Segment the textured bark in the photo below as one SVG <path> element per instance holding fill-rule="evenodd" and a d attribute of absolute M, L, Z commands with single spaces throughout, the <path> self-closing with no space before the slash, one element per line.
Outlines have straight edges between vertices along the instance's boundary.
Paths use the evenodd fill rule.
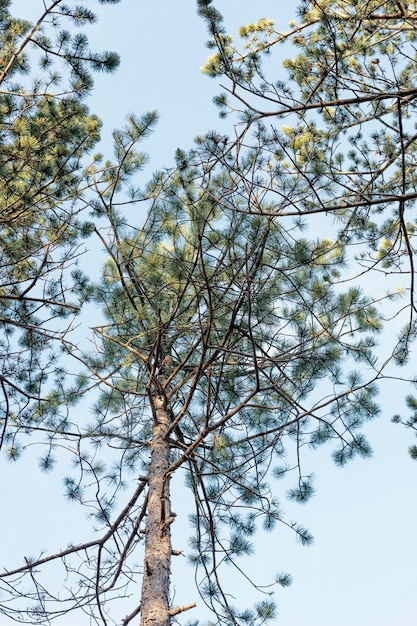
<path fill-rule="evenodd" d="M 169 626 L 171 619 L 169 607 L 169 586 L 171 563 L 171 548 L 169 478 L 166 473 L 169 466 L 170 451 L 167 436 L 169 425 L 169 412 L 165 396 L 157 396 L 153 399 L 155 422 L 153 428 L 149 474 L 148 513 L 147 520 L 143 579 L 141 601 L 141 626 Z"/>

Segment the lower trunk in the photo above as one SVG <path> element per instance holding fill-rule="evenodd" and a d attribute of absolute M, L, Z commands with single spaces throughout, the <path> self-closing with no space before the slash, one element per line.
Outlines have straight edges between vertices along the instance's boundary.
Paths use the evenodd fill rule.
<path fill-rule="evenodd" d="M 155 418 L 151 447 L 151 455 L 149 471 L 148 510 L 147 516 L 144 567 L 141 601 L 141 626 L 169 626 L 171 619 L 169 608 L 169 584 L 171 564 L 171 548 L 169 478 L 167 476 L 167 470 L 169 466 L 170 452 L 167 436 L 169 425 L 169 418 L 165 397 L 158 396 L 154 398 Z"/>

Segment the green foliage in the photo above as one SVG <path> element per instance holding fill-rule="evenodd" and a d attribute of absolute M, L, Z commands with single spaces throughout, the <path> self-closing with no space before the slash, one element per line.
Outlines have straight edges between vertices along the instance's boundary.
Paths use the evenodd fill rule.
<path fill-rule="evenodd" d="M 35 25 L 13 17 L 9 11 L 10 2 L 3 2 L 0 7 L 0 120 L 2 128 L 0 139 L 0 238 L 1 242 L 0 293 L 0 323 L 3 337 L 0 341 L 1 376 L 0 446 L 7 441 L 11 446 L 9 456 L 15 458 L 17 449 L 15 439 L 21 428 L 26 434 L 33 414 L 40 415 L 39 401 L 45 385 L 60 380 L 57 356 L 52 347 L 54 339 L 61 341 L 85 299 L 89 297 L 88 278 L 76 267 L 80 253 L 79 241 L 92 233 L 93 225 L 82 218 L 81 210 L 86 206 L 84 196 L 91 182 L 86 176 L 86 159 L 99 139 L 100 120 L 90 112 L 82 100 L 92 85 L 92 72 L 98 70 L 111 71 L 117 67 L 118 57 L 112 53 L 97 54 L 90 51 L 85 35 L 79 31 L 72 34 L 64 28 L 65 21 L 80 26 L 94 22 L 95 15 L 84 6 L 54 3 Z M 44 470 L 51 469 L 52 456 L 48 455 L 39 463 Z"/>
<path fill-rule="evenodd" d="M 289 500 L 304 504 L 314 495 L 315 491 L 312 483 L 311 476 L 306 478 L 300 479 L 299 483 L 296 488 L 292 488 L 287 492 L 287 496 Z"/>
<path fill-rule="evenodd" d="M 285 490 L 289 501 L 305 504 L 314 494 L 313 476 L 305 471 L 303 449 L 329 445 L 336 465 L 372 454 L 362 426 L 379 414 L 378 385 L 390 363 L 406 365 L 416 333 L 414 279 L 410 282 L 404 329 L 381 363 L 377 342 L 386 322 L 400 313 L 392 305 L 406 290 L 391 283 L 390 274 L 414 274 L 415 220 L 412 212 L 416 196 L 415 57 L 414 2 L 399 16 L 396 2 L 322 0 L 301 2 L 297 21 L 283 32 L 267 17 L 240 27 L 237 44 L 211 0 L 198 0 L 198 11 L 208 25 L 210 56 L 201 71 L 230 83 L 215 99 L 222 116 L 232 115 L 238 123 L 233 140 L 213 132 L 197 138 L 193 150 L 178 149 L 174 168 L 157 174 L 139 189 L 135 177 L 148 161 L 136 145 L 153 130 L 158 115 L 128 116 L 124 128 L 114 131 L 113 159 L 97 156 L 88 167 L 82 160 L 98 139 L 100 124 L 82 102 L 92 86 L 92 70 L 113 70 L 119 61 L 114 53 L 93 54 L 83 33 L 72 34 L 61 26 L 64 18 L 77 25 L 94 23 L 95 16 L 87 7 L 58 5 L 56 20 L 28 37 L 30 24 L 10 18 L 5 2 L 0 18 L 4 27 L 0 45 L 6 65 L 0 115 L 8 131 L 2 137 L 0 167 L 5 183 L 0 195 L 4 259 L 0 304 L 4 337 L 0 343 L 5 365 L 3 392 L 7 400 L 1 438 L 12 461 L 21 454 L 20 434 L 40 430 L 47 438 L 47 452 L 39 460 L 42 471 L 53 469 L 55 447 L 63 441 L 75 458 L 73 473 L 64 480 L 65 497 L 86 507 L 101 538 L 70 549 L 63 557 L 70 578 L 67 602 L 73 607 L 90 605 L 103 619 L 105 602 L 137 585 L 136 553 L 147 531 L 150 456 L 161 443 L 156 437 L 161 411 L 170 424 L 162 445 L 169 447 L 170 465 L 164 481 L 182 471 L 193 511 L 189 516 L 192 533 L 189 556 L 200 593 L 220 624 L 262 624 L 277 617 L 275 604 L 267 599 L 244 611 L 231 605 L 222 580 L 229 568 L 244 572 L 254 551 L 256 532 L 286 525 L 302 545 L 312 545 L 312 534 L 296 521 L 288 521 L 280 503 L 277 479 L 297 477 Z M 79 239 L 95 233 L 107 257 L 100 280 L 91 283 L 77 267 L 67 280 L 66 267 L 77 257 Z M 90 342 L 72 343 L 55 328 L 89 298 L 101 311 Z M 25 50 L 31 41 L 37 46 L 42 74 L 28 91 L 31 68 Z M 91 388 L 96 393 L 88 421 L 76 415 L 74 407 Z M 53 337 L 60 339 L 66 363 L 78 362 L 71 378 L 49 347 Z M 381 294 L 368 278 L 376 271 L 388 280 L 388 289 Z M 289 43 L 294 54 L 279 65 L 268 60 Z M 413 416 L 403 423 L 416 429 L 417 400 L 410 394 L 406 402 Z M 57 100 L 52 93 L 67 75 L 70 96 Z M 281 573 L 270 583 L 288 587 L 292 577 Z M 95 223 L 78 216 L 85 202 Z M 54 379 L 42 400 L 39 393 L 49 376 Z M 158 508 L 164 534 L 176 516 L 167 521 Z M 135 203 L 142 203 L 144 219 L 138 223 Z M 82 552 L 82 563 L 74 566 L 70 558 Z M 417 458 L 416 446 L 409 447 L 412 458 Z M 9 88 L 18 76 L 23 83 Z M 34 564 L 24 574 L 35 575 Z"/>
<path fill-rule="evenodd" d="M 223 569 L 251 556 L 254 548 L 251 538 L 259 527 L 270 532 L 279 522 L 287 525 L 303 545 L 311 545 L 313 537 L 300 523 L 288 522 L 278 500 L 273 475 L 286 474 L 289 468 L 269 472 L 273 462 L 297 451 L 294 469 L 301 471 L 301 446 L 336 441 L 335 459 L 340 465 L 356 454 L 370 453 L 360 428 L 379 411 L 373 400 L 377 387 L 366 384 L 350 366 L 353 361 L 368 367 L 374 363 L 374 337 L 381 329 L 381 317 L 376 306 L 357 285 L 342 288 L 333 272 L 345 264 L 345 243 L 326 238 L 306 238 L 301 222 L 286 227 L 269 214 L 269 196 L 258 200 L 255 212 L 247 211 L 246 181 L 264 160 L 254 151 L 233 155 L 234 169 L 218 158 L 225 140 L 214 134 L 199 138 L 194 151 L 178 151 L 176 170 L 158 174 L 135 197 L 149 208 L 143 225 L 131 227 L 128 216 L 117 209 L 120 193 L 147 161 L 135 148 L 135 142 L 146 136 L 156 122 L 154 113 L 139 119 L 130 117 L 123 130 L 115 132 L 115 157 L 101 180 L 100 217 L 107 216 L 109 229 L 102 241 L 108 256 L 100 283 L 94 286 L 94 301 L 101 306 L 107 320 L 94 328 L 94 351 L 81 355 L 95 381 L 101 393 L 94 405 L 94 419 L 83 432 L 82 449 L 117 449 L 121 453 L 95 476 L 97 488 L 94 517 L 106 525 L 110 524 L 110 492 L 121 489 L 123 475 L 130 472 L 146 474 L 153 437 L 151 414 L 153 398 L 162 393 L 169 397 L 171 472 L 184 469 L 195 513 L 189 517 L 195 533 L 190 542 L 189 562 L 195 567 L 203 600 L 227 622 L 234 614 L 251 623 L 260 623 L 274 616 L 274 604 L 266 603 L 242 613 L 226 603 L 220 582 Z M 315 493 L 312 478 L 301 474 L 296 486 L 288 490 L 289 500 L 304 503 Z M 69 499 L 88 500 L 75 477 L 67 485 Z M 82 453 L 79 460 L 85 474 L 90 473 L 91 455 Z M 66 406 L 74 399 L 71 389 L 66 394 Z M 213 159 L 209 177 L 206 173 L 207 159 Z M 329 398 L 328 379 L 334 384 L 334 392 Z M 322 392 L 326 399 L 321 403 L 315 398 Z M 277 584 L 290 584 L 285 576 Z"/>
<path fill-rule="evenodd" d="M 409 447 L 409 453 L 411 457 L 413 460 L 417 460 L 417 446 L 414 445 Z"/>
<path fill-rule="evenodd" d="M 275 619 L 277 614 L 275 602 L 264 600 L 261 602 L 256 604 L 255 608 L 257 618 L 262 620 L 264 623 L 268 620 Z"/>
<path fill-rule="evenodd" d="M 277 20 L 265 18 L 240 27 L 237 37 L 227 32 L 222 15 L 206 2 L 199 3 L 200 14 L 208 25 L 210 56 L 202 70 L 212 76 L 222 77 L 223 92 L 215 97 L 221 116 L 239 116 L 244 145 L 259 154 L 256 175 L 251 178 L 251 197 L 270 197 L 270 213 L 280 217 L 292 215 L 307 218 L 320 213 L 328 221 L 331 215 L 338 227 L 337 240 L 347 245 L 344 262 L 352 264 L 364 278 L 376 270 L 375 279 L 367 277 L 367 285 L 380 283 L 383 277 L 392 284 L 391 275 L 401 279 L 386 296 L 392 301 L 400 294 L 407 296 L 401 311 L 388 307 L 389 312 L 382 312 L 382 319 L 398 314 L 405 322 L 383 368 L 390 362 L 402 366 L 408 365 L 415 336 L 415 282 L 414 251 L 415 246 L 416 148 L 415 101 L 416 77 L 416 30 L 409 25 L 415 20 L 416 3 L 322 0 L 313 3 L 306 0 L 300 3 L 298 16 L 285 30 Z M 382 330 L 381 308 L 376 316 L 369 309 L 365 315 L 358 310 L 355 322 Z M 378 371 L 378 364 L 370 354 L 376 344 L 358 340 L 357 353 Z M 329 428 L 323 423 L 314 434 L 311 443 L 314 447 L 328 440 Z M 350 458 L 355 447 L 344 450 L 342 446 L 334 456 L 339 464 Z M 334 284 L 342 275 L 340 268 L 333 268 L 326 279 Z M 362 397 L 362 407 L 371 414 L 377 414 L 373 402 Z M 361 438 L 356 448 L 358 454 L 367 455 L 371 449 Z M 346 299 L 359 296 L 355 287 L 339 299 L 341 309 Z M 398 419 L 402 423 L 413 429 L 411 421 Z"/>
<path fill-rule="evenodd" d="M 400 423 L 404 425 L 408 428 L 412 430 L 417 437 L 417 399 L 414 395 L 408 394 L 405 399 L 407 408 L 412 412 L 410 416 L 404 419 L 398 414 L 392 417 L 392 421 L 395 423 Z M 411 458 L 415 460 L 417 457 L 417 447 L 414 445 L 410 445 L 408 449 Z"/>
<path fill-rule="evenodd" d="M 276 575 L 276 582 L 283 587 L 287 587 L 291 585 L 292 583 L 292 578 L 291 574 L 287 573 L 281 573 Z"/>
<path fill-rule="evenodd" d="M 56 459 L 49 453 L 39 459 L 39 466 L 42 472 L 48 473 L 51 472 L 54 468 L 56 464 Z"/>

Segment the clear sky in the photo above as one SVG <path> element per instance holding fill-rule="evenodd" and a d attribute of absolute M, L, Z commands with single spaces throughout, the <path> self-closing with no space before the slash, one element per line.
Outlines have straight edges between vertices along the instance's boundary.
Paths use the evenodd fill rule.
<path fill-rule="evenodd" d="M 306 454 L 306 467 L 316 475 L 317 495 L 305 506 L 285 504 L 286 511 L 315 535 L 315 544 L 310 549 L 298 545 L 289 531 L 282 526 L 277 532 L 259 538 L 259 553 L 249 561 L 256 583 L 268 584 L 267 572 L 290 571 L 294 579 L 292 587 L 278 591 L 279 625 L 295 626 L 415 626 L 417 622 L 416 582 L 417 545 L 414 530 L 417 520 L 417 463 L 408 458 L 407 447 L 413 442 L 411 433 L 390 423 L 390 417 L 403 408 L 401 392 L 385 381 L 381 394 L 382 415 L 366 429 L 374 450 L 373 460 L 355 460 L 342 470 L 331 463 L 329 448 Z M 154 136 L 142 147 L 152 154 L 148 171 L 173 164 L 173 153 L 177 147 L 190 148 L 193 137 L 211 128 L 230 133 L 227 123 L 218 119 L 212 98 L 218 91 L 217 83 L 198 72 L 208 53 L 204 46 L 207 37 L 205 27 L 196 15 L 194 0 L 143 2 L 136 0 L 124 0 L 118 5 L 99 8 L 101 19 L 89 32 L 93 49 L 110 49 L 119 52 L 123 62 L 117 74 L 99 76 L 89 102 L 91 110 L 104 120 L 103 150 L 107 149 L 112 128 L 120 126 L 127 112 L 141 113 L 156 107 L 161 118 Z M 35 554 L 46 544 L 58 550 L 70 540 L 81 540 L 82 527 L 86 525 L 82 511 L 64 502 L 60 472 L 46 476 L 34 469 L 36 451 L 13 466 L 0 459 L 0 493 L 3 515 L 0 550 L 2 565 L 21 561 L 22 554 Z M 264 17 L 273 17 L 284 29 L 297 8 L 297 0 L 218 0 L 216 4 L 233 27 Z M 33 18 L 40 12 L 43 0 L 13 0 L 17 15 Z M 191 602 L 198 599 L 192 588 L 185 584 L 181 567 L 181 581 L 172 579 L 178 591 L 178 601 Z M 176 522 L 179 548 L 186 548 L 186 526 Z M 74 626 L 73 618 L 67 617 L 57 623 L 63 626 Z M 88 622 L 77 618 L 77 626 L 88 626 Z M 0 617 L 0 625 L 13 623 Z M 183 620 L 193 618 L 190 612 Z"/>

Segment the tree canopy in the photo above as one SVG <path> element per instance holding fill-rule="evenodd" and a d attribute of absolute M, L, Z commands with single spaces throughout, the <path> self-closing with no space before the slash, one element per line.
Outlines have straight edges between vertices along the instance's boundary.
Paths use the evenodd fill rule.
<path fill-rule="evenodd" d="M 0 163 L 2 184 L 0 192 L 1 280 L 0 303 L 2 333 L 1 346 L 1 371 L 2 415 L 1 442 L 7 442 L 7 452 L 12 458 L 19 454 L 19 445 L 11 430 L 6 433 L 8 420 L 26 423 L 48 377 L 58 375 L 60 368 L 51 349 L 51 340 L 65 334 L 85 295 L 85 279 L 75 266 L 80 252 L 80 239 L 91 233 L 91 224 L 80 217 L 82 195 L 89 186 L 84 173 L 88 163 L 85 159 L 99 139 L 100 120 L 90 113 L 84 101 L 93 84 L 91 70 L 111 71 L 118 66 L 118 56 L 112 53 L 94 54 L 89 51 L 87 38 L 80 31 L 73 35 L 62 26 L 63 19 L 79 25 L 95 20 L 92 12 L 80 6 L 72 9 L 54 1 L 34 25 L 24 20 L 13 18 L 9 11 L 10 1 L 0 3 L 0 104 L 1 134 Z M 66 323 L 54 321 L 67 319 Z"/>
<path fill-rule="evenodd" d="M 85 36 L 61 29 L 61 19 L 87 24 L 95 19 L 89 9 L 53 2 L 35 27 L 10 17 L 7 1 L 2 9 L 3 62 L 7 68 L 1 94 L 3 125 L 1 159 L 6 183 L 1 191 L 3 344 L 1 385 L 4 395 L 1 443 L 13 460 L 30 436 L 47 446 L 40 467 L 49 471 L 66 450 L 75 465 L 65 480 L 66 497 L 82 506 L 92 519 L 92 534 L 82 543 L 30 559 L 1 571 L 0 612 L 13 619 L 39 624 L 81 608 L 98 624 L 133 623 L 140 613 L 141 625 L 168 626 L 194 607 L 194 596 L 186 606 L 173 606 L 170 587 L 171 559 L 180 556 L 171 538 L 172 524 L 184 522 L 169 486 L 179 476 L 191 524 L 189 561 L 195 569 L 197 589 L 214 618 L 206 624 L 259 625 L 276 618 L 276 604 L 268 595 L 251 607 L 231 602 L 226 571 L 251 578 L 238 559 L 253 554 L 255 534 L 285 523 L 304 545 L 313 541 L 308 529 L 286 518 L 279 478 L 293 476 L 287 498 L 304 503 L 315 493 L 311 473 L 302 463 L 302 448 L 331 444 L 334 462 L 342 466 L 356 455 L 369 456 L 371 449 L 361 427 L 380 413 L 376 398 L 379 381 L 407 363 L 415 331 L 414 269 L 415 131 L 413 109 L 415 100 L 414 3 L 305 0 L 288 32 L 279 32 L 271 18 L 241 27 L 237 44 L 212 0 L 198 0 L 198 8 L 209 29 L 211 54 L 201 71 L 221 79 L 223 90 L 215 99 L 222 116 L 230 118 L 230 138 L 212 131 L 198 138 L 191 149 L 178 149 L 173 168 L 155 173 L 146 185 L 136 182 L 148 159 L 138 146 L 154 128 L 158 114 L 129 115 L 124 128 L 114 131 L 114 155 L 106 161 L 87 156 L 99 137 L 100 121 L 89 113 L 84 101 L 92 87 L 91 70 L 116 68 L 116 55 L 90 53 Z M 69 333 L 74 318 L 90 300 L 101 313 L 87 344 L 83 325 Z M 105 255 L 101 280 L 89 280 L 80 245 L 88 234 L 86 260 L 100 246 Z M 403 331 L 381 350 L 376 340 L 397 314 L 403 318 Z M 29 88 L 29 59 L 24 52 L 31 42 L 41 69 Z M 410 394 L 406 400 L 413 414 L 405 423 L 415 429 L 417 400 Z M 278 572 L 271 584 L 289 585 L 291 575 Z M 146 218 L 139 223 L 133 208 L 139 204 L 146 208 Z M 367 282 L 372 275 L 387 279 L 382 289 Z M 87 424 L 80 402 L 92 405 L 92 418 Z M 289 42 L 297 52 L 290 60 L 281 54 Z M 405 287 L 397 287 L 398 275 L 405 275 Z M 67 83 L 50 66 L 58 64 Z M 23 85 L 11 84 L 20 73 Z"/>

